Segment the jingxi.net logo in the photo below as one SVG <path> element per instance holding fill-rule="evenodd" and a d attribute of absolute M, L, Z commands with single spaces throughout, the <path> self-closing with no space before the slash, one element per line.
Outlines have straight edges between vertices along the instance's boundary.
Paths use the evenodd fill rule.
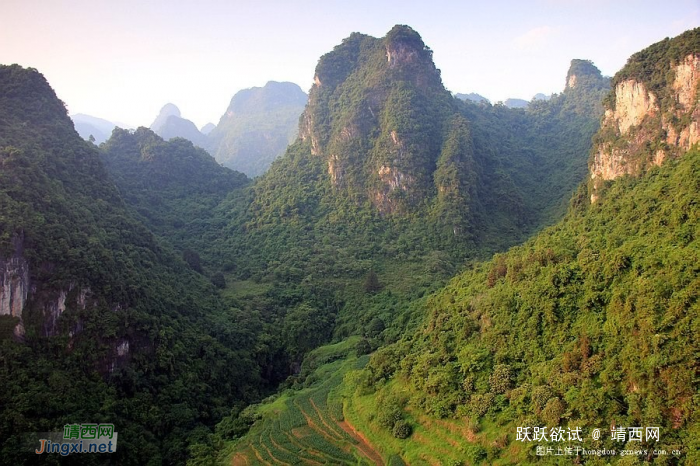
<path fill-rule="evenodd" d="M 65 425 L 63 433 L 57 432 L 38 434 L 38 448 L 33 449 L 36 454 L 53 453 L 57 453 L 65 456 L 76 453 L 113 453 L 116 451 L 118 434 L 115 432 L 113 424 L 91 424 L 71 424 Z"/>

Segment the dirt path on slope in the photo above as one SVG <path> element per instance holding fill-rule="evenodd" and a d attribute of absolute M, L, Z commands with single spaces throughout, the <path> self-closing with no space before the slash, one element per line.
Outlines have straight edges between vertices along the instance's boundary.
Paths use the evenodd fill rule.
<path fill-rule="evenodd" d="M 378 466 L 385 466 L 381 456 L 362 433 L 356 430 L 354 426 L 346 419 L 337 424 L 346 432 L 358 441 L 358 445 L 356 446 L 361 452 Z"/>
<path fill-rule="evenodd" d="M 236 453 L 233 457 L 231 462 L 231 466 L 248 466 L 249 464 L 247 457 L 244 454 L 240 453 Z"/>

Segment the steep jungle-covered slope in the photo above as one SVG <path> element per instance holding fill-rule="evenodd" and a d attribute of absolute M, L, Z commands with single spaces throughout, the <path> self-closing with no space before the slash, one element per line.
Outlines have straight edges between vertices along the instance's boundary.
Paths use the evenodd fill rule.
<path fill-rule="evenodd" d="M 455 418 L 470 430 L 488 463 L 500 458 L 518 462 L 536 460 L 536 444 L 557 447 L 557 442 L 517 442 L 517 426 L 542 427 L 582 428 L 584 435 L 576 445 L 590 449 L 653 448 L 682 451 L 682 464 L 696 464 L 698 451 L 697 382 L 700 273 L 698 210 L 700 182 L 700 155 L 695 149 L 678 162 L 670 162 L 639 180 L 627 179 L 615 183 L 596 206 L 587 205 L 583 191 L 566 219 L 529 242 L 467 272 L 425 302 L 426 322 L 415 334 L 394 345 L 379 350 L 372 358 L 366 373 L 359 377 L 359 393 L 376 390 L 377 396 L 405 403 L 402 416 L 420 424 L 416 412 L 434 419 Z M 610 425 L 621 427 L 660 426 L 660 442 L 611 441 Z M 594 428 L 604 431 L 600 441 L 590 439 Z"/>
<path fill-rule="evenodd" d="M 526 243 L 464 273 L 425 302 L 426 321 L 418 331 L 374 354 L 366 370 L 356 377 L 359 393 L 376 390 L 374 397 L 385 400 L 374 415 L 381 420 L 383 405 L 399 406 L 397 416 L 417 422 L 423 416 L 460 419 L 481 449 L 477 457 L 482 461 L 537 461 L 536 445 L 561 446 L 549 438 L 552 428 L 582 429 L 584 440 L 575 444 L 590 449 L 642 448 L 649 451 L 637 459 L 667 463 L 670 458 L 648 453 L 655 449 L 681 451 L 670 461 L 691 465 L 700 461 L 697 392 L 700 271 L 700 153 L 694 145 L 690 151 L 676 150 L 678 158 L 646 170 L 642 177 L 625 177 L 608 186 L 595 186 L 597 203 L 588 203 L 589 190 L 583 186 L 572 200 L 567 218 Z M 685 72 L 677 58 L 667 54 L 665 64 L 657 63 L 659 49 L 682 50 L 680 63 L 693 62 L 700 54 L 696 29 L 636 54 L 614 79 L 616 83 L 639 67 L 653 67 L 669 81 L 657 89 L 667 103 L 642 115 L 627 129 L 640 135 L 652 117 L 674 111 L 683 100 L 685 89 L 673 85 Z M 603 127 L 593 154 L 591 169 L 594 174 L 602 151 L 611 143 L 635 162 L 635 148 L 666 143 L 650 131 L 642 139 L 611 141 Z M 516 427 L 546 427 L 548 442 L 519 441 Z M 660 427 L 660 439 L 628 437 L 630 427 Z M 604 431 L 599 440 L 590 438 L 595 427 Z M 624 434 L 612 439 L 613 428 L 622 428 Z M 699 121 L 693 116 L 685 125 L 694 128 Z M 696 94 L 685 108 L 697 106 Z M 474 460 L 471 445 L 464 446 Z M 556 461 L 551 457 L 538 459 L 544 462 Z M 696 77 L 689 87 L 697 89 Z"/>
<path fill-rule="evenodd" d="M 64 107 L 40 73 L 14 65 L 0 67 L 0 387 L 0 464 L 33 464 L 47 458 L 32 454 L 22 440 L 29 432 L 62 432 L 65 423 L 112 422 L 119 433 L 118 451 L 108 460 L 116 464 L 183 464 L 189 443 L 202 435 L 235 404 L 253 398 L 266 383 L 256 362 L 256 319 L 223 305 L 210 283 L 161 246 L 150 231 L 132 217 L 104 169 L 96 149 L 77 135 Z M 106 458 L 79 454 L 71 462 L 103 465 Z"/>
<path fill-rule="evenodd" d="M 109 140 L 100 149 L 101 157 L 110 176 L 118 188 L 124 201 L 135 209 L 141 219 L 151 231 L 166 239 L 181 252 L 186 251 L 199 255 L 198 251 L 206 248 L 207 234 L 211 235 L 211 221 L 215 207 L 233 191 L 247 185 L 249 180 L 242 174 L 221 166 L 204 150 L 194 146 L 190 141 L 180 138 L 165 141 L 148 129 L 140 128 L 135 131 L 116 129 Z"/>
<path fill-rule="evenodd" d="M 517 222 L 515 231 L 531 232 L 560 218 L 564 213 L 569 199 L 575 188 L 587 174 L 586 155 L 590 151 L 591 139 L 599 127 L 599 119 L 602 114 L 602 101 L 609 90 L 609 82 L 590 61 L 576 59 L 571 62 L 563 92 L 546 101 L 532 101 L 525 110 L 514 110 L 501 106 L 463 104 L 460 109 L 471 125 L 475 156 L 481 162 L 483 191 L 489 194 L 482 197 L 479 213 L 481 219 L 477 233 L 481 242 L 497 250 L 498 244 L 494 239 L 504 240 L 513 228 L 514 218 Z M 509 185 L 499 186 L 498 182 L 507 176 Z M 514 242 L 519 236 L 513 235 L 509 241 Z"/>

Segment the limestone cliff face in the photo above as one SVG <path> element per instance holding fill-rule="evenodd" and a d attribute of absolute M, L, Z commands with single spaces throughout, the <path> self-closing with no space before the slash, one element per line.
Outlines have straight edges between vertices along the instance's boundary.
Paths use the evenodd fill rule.
<path fill-rule="evenodd" d="M 698 89 L 700 85 L 700 54 L 687 55 L 684 61 L 675 67 L 675 79 L 673 83 L 673 88 L 678 108 L 675 116 L 680 117 L 691 115 L 687 125 L 682 125 L 679 131 L 668 119 L 662 123 L 667 133 L 667 143 L 679 147 L 684 150 L 700 141 L 700 131 L 698 124 L 700 117 L 700 107 L 698 103 Z"/>
<path fill-rule="evenodd" d="M 90 302 L 91 290 L 87 287 L 79 287 L 73 282 L 57 287 L 31 281 L 30 265 L 23 253 L 24 239 L 20 234 L 13 238 L 14 253 L 6 258 L 0 257 L 0 316 L 9 316 L 17 319 L 13 332 L 16 337 L 21 338 L 25 333 L 25 322 L 31 313 L 38 318 L 40 325 L 40 333 L 44 336 L 53 336 L 62 333 L 59 324 L 59 318 L 66 311 L 67 306 L 77 309 L 86 309 Z M 43 268 L 52 268 L 45 264 Z"/>
<path fill-rule="evenodd" d="M 29 267 L 27 261 L 22 255 L 22 238 L 16 237 L 13 242 L 15 249 L 15 253 L 11 256 L 7 258 L 0 258 L 0 316 L 10 316 L 18 319 L 14 329 L 14 334 L 19 337 L 24 334 L 24 328 L 22 320 L 22 313 L 28 298 L 30 286 L 29 277 Z"/>
<path fill-rule="evenodd" d="M 639 126 L 646 116 L 652 116 L 659 111 L 656 96 L 647 90 L 644 84 L 633 80 L 627 80 L 617 85 L 615 89 L 615 111 L 608 109 L 605 114 L 606 123 L 615 125 L 622 135 L 627 134 L 632 126 Z"/>
<path fill-rule="evenodd" d="M 71 349 L 75 339 L 83 330 L 83 322 L 79 319 L 69 322 L 61 320 L 62 315 L 68 310 L 80 311 L 105 312 L 98 308 L 98 300 L 94 297 L 91 289 L 86 286 L 80 286 L 73 281 L 60 285 L 44 283 L 32 277 L 32 267 L 24 254 L 24 235 L 16 235 L 13 239 L 14 252 L 7 257 L 0 257 L 0 317 L 12 317 L 12 333 L 17 340 L 24 340 L 29 325 L 33 330 L 33 334 L 48 337 L 60 335 L 68 335 L 67 351 Z M 103 369 L 110 372 L 126 363 L 130 357 L 130 344 L 128 338 L 122 338 L 114 341 L 111 354 L 105 359 Z M 33 269 L 55 270 L 55 267 L 50 264 L 43 264 Z"/>
<path fill-rule="evenodd" d="M 590 163 L 591 199 L 594 203 L 599 197 L 598 191 L 604 180 L 612 180 L 621 176 L 641 174 L 648 166 L 659 165 L 666 159 L 681 156 L 693 145 L 700 142 L 698 92 L 700 84 L 700 51 L 698 44 L 700 35 L 697 29 L 671 40 L 667 40 L 633 56 L 628 64 L 615 78 L 614 88 L 606 103 L 606 107 L 600 131 L 594 146 Z M 658 61 L 654 63 L 644 54 L 661 53 L 672 49 L 670 45 L 675 41 L 685 46 L 687 52 L 678 57 L 667 58 L 665 70 L 652 75 L 652 67 L 658 70 Z M 640 74 L 639 69 L 648 69 Z"/>
<path fill-rule="evenodd" d="M 647 89 L 644 83 L 633 80 L 625 80 L 615 87 L 615 107 L 606 109 L 601 131 L 612 130 L 620 136 L 628 136 L 627 143 L 617 147 L 613 142 L 606 141 L 596 145 L 591 166 L 591 179 L 611 180 L 623 175 L 639 173 L 649 163 L 658 165 L 668 157 L 678 155 L 700 141 L 700 134 L 698 127 L 700 112 L 697 89 L 700 82 L 700 55 L 688 55 L 682 63 L 671 68 L 675 77 L 672 88 L 675 107 L 662 112 L 656 95 Z M 659 134 L 665 134 L 666 145 L 661 145 L 647 158 L 635 157 L 652 138 Z"/>
<path fill-rule="evenodd" d="M 415 62 L 419 60 L 419 51 L 410 45 L 399 41 L 400 42 L 391 42 L 386 45 L 386 50 L 387 62 L 391 68 L 395 68 L 399 66 Z"/>

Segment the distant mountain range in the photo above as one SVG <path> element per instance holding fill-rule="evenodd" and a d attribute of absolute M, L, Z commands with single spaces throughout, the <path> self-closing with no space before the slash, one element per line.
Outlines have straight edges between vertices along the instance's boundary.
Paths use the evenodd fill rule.
<path fill-rule="evenodd" d="M 91 135 L 93 137 L 96 144 L 100 144 L 109 138 L 113 130 L 117 125 L 111 121 L 83 114 L 76 114 L 71 116 L 76 130 L 81 137 L 86 140 L 90 140 Z"/>
<path fill-rule="evenodd" d="M 489 99 L 477 93 L 471 93 L 467 94 L 459 93 L 455 93 L 454 97 L 461 100 L 466 101 L 489 104 L 491 103 Z M 509 108 L 525 108 L 528 106 L 529 102 L 523 99 L 515 98 L 508 98 L 502 103 Z M 538 92 L 532 99 L 532 101 L 542 100 L 543 101 L 549 100 L 552 97 Z"/>
<path fill-rule="evenodd" d="M 190 140 L 194 144 L 203 148 L 207 148 L 208 144 L 206 135 L 201 132 L 192 121 L 181 117 L 181 113 L 178 107 L 172 103 L 168 103 L 162 109 L 150 127 L 151 130 L 166 140 L 178 137 Z"/>
<path fill-rule="evenodd" d="M 464 94 L 462 93 L 457 93 L 453 96 L 458 99 L 462 100 L 475 102 L 479 103 L 483 102 L 484 103 L 490 103 L 489 99 L 479 94 L 475 93 Z"/>
<path fill-rule="evenodd" d="M 283 154 L 287 147 L 297 136 L 298 120 L 307 102 L 307 95 L 295 83 L 270 81 L 264 87 L 255 87 L 237 92 L 217 125 L 209 123 L 198 129 L 193 122 L 183 117 L 178 107 L 172 103 L 165 104 L 149 128 L 166 141 L 177 137 L 186 139 L 209 152 L 221 164 L 252 177 L 263 174 L 274 160 Z M 92 136 L 95 144 L 101 144 L 107 140 L 117 125 L 113 122 L 83 114 L 77 114 L 72 117 L 77 131 L 87 141 Z"/>
<path fill-rule="evenodd" d="M 308 98 L 298 85 L 287 82 L 271 82 L 262 87 L 256 87 L 240 91 L 234 95 L 227 109 L 216 126 L 210 122 L 199 131 L 193 122 L 182 117 L 178 108 L 172 103 L 166 104 L 152 124 L 150 128 L 165 140 L 177 137 L 188 139 L 197 146 L 202 147 L 215 157 L 218 162 L 225 166 L 253 177 L 263 174 L 274 160 L 282 154 L 297 135 L 298 120 Z"/>
<path fill-rule="evenodd" d="M 297 136 L 298 120 L 307 102 L 308 96 L 295 83 L 270 81 L 264 86 L 241 90 L 234 95 L 226 111 L 221 117 L 218 125 L 209 122 L 199 130 L 192 121 L 182 117 L 180 109 L 174 103 L 166 103 L 149 128 L 165 140 L 181 137 L 206 150 L 221 164 L 252 177 L 265 173 L 273 161 L 283 154 L 287 147 Z M 96 145 L 106 141 L 117 124 L 100 118 L 82 114 L 72 116 L 77 131 L 86 141 L 92 136 Z M 456 93 L 455 97 L 461 100 L 487 104 L 491 103 L 487 98 L 477 93 Z M 530 102 L 523 99 L 510 98 L 502 103 L 509 108 L 526 108 Z M 551 97 L 538 92 L 532 100 L 547 100 Z"/>

